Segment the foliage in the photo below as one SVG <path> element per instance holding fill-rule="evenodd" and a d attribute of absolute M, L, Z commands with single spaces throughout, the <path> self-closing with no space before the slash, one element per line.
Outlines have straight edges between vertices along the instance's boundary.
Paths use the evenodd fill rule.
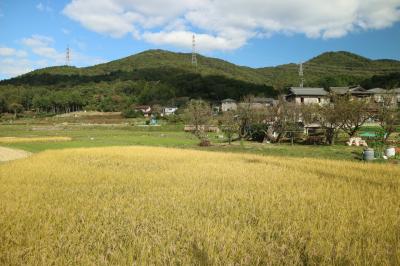
<path fill-rule="evenodd" d="M 144 114 L 140 111 L 136 110 L 133 108 L 128 108 L 126 109 L 121 113 L 123 117 L 128 118 L 136 118 L 144 116 L 142 115 Z"/>
<path fill-rule="evenodd" d="M 364 80 L 360 85 L 368 89 L 376 88 L 380 88 L 391 89 L 400 87 L 400 72 L 395 72 L 397 73 L 392 73 L 384 75 L 375 75 L 368 79 Z"/>
<path fill-rule="evenodd" d="M 249 138 L 253 141 L 260 142 L 261 144 L 264 140 L 266 136 L 266 133 L 268 129 L 268 125 L 265 124 L 265 123 L 262 123 L 258 124 L 253 124 L 249 127 L 248 131 L 249 133 Z"/>
<path fill-rule="evenodd" d="M 266 96 L 272 97 L 283 91 L 286 86 L 298 85 L 298 67 L 295 63 L 271 68 L 254 69 L 234 65 L 222 60 L 198 55 L 198 68 L 192 68 L 190 60 L 190 54 L 186 54 L 157 50 L 151 50 L 107 63 L 85 68 L 78 68 L 65 66 L 40 69 L 12 79 L 0 81 L 0 112 L 13 112 L 7 107 L 12 103 L 21 104 L 25 110 L 32 110 L 56 114 L 83 110 L 122 111 L 132 103 L 141 104 L 181 105 L 183 98 L 195 99 L 200 98 L 213 102 L 218 102 L 226 98 L 239 100 L 247 95 Z M 400 73 L 400 65 L 399 61 L 383 60 L 370 60 L 353 54 L 342 52 L 323 54 L 309 61 L 304 64 L 307 86 L 332 86 L 353 85 L 375 76 L 369 84 L 384 84 L 387 79 L 398 81 L 398 74 L 389 74 L 395 72 Z"/>

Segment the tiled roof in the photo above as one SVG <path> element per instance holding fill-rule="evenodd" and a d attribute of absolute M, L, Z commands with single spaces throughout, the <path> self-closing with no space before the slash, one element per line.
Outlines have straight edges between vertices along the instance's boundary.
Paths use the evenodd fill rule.
<path fill-rule="evenodd" d="M 235 103 L 236 101 L 232 99 L 228 99 L 230 98 L 226 99 L 225 99 L 220 102 L 224 103 Z"/>
<path fill-rule="evenodd" d="M 296 95 L 301 96 L 299 95 L 308 96 L 326 96 L 328 93 L 322 88 L 307 88 L 295 87 L 291 87 L 290 89 L 290 93 L 288 94 Z"/>

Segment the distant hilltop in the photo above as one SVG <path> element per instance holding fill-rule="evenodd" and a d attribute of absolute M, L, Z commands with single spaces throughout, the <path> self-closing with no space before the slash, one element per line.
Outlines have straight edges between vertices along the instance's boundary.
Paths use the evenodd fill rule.
<path fill-rule="evenodd" d="M 199 98 L 213 102 L 219 102 L 224 99 L 230 99 L 239 100 L 247 95 L 273 98 L 280 94 L 288 92 L 288 88 L 300 86 L 299 64 L 288 64 L 275 67 L 253 68 L 235 65 L 224 60 L 197 55 L 197 67 L 192 65 L 190 53 L 177 53 L 160 50 L 150 50 L 138 54 L 110 62 L 89 67 L 79 68 L 71 66 L 62 66 L 39 69 L 12 79 L 0 81 L 0 111 L 8 110 L 10 105 L 19 106 L 25 110 L 30 110 L 36 106 L 58 106 L 62 109 L 66 106 L 71 106 L 79 111 L 81 106 L 88 106 L 89 110 L 112 111 L 119 111 L 132 104 L 147 104 L 176 105 L 192 98 Z M 400 87 L 400 61 L 392 60 L 373 60 L 347 52 L 328 52 L 313 58 L 303 64 L 305 87 L 320 87 L 324 88 L 356 85 L 360 85 L 366 89 Z M 52 112 L 57 113 L 56 107 Z"/>
<path fill-rule="evenodd" d="M 185 53 L 178 53 L 162 50 L 149 50 L 134 55 L 106 63 L 88 67 L 80 68 L 69 66 L 62 66 L 50 67 L 36 70 L 21 76 L 0 82 L 0 84 L 17 84 L 21 85 L 29 82 L 33 76 L 46 74 L 53 75 L 65 75 L 72 76 L 76 75 L 93 77 L 94 76 L 99 76 L 96 80 L 103 80 L 118 79 L 125 73 L 147 70 L 156 71 L 160 69 L 166 70 L 170 69 L 184 73 L 197 73 L 203 75 L 216 75 L 251 83 L 271 85 L 276 87 L 281 84 L 288 86 L 295 86 L 299 81 L 298 72 L 299 68 L 298 64 L 291 63 L 274 67 L 254 68 L 239 66 L 220 59 L 207 57 L 198 55 L 198 66 L 194 68 L 191 64 L 191 54 Z M 387 59 L 373 60 L 349 52 L 342 51 L 338 52 L 327 52 L 313 58 L 303 64 L 305 78 L 308 86 L 323 86 L 327 81 L 335 84 L 328 84 L 340 86 L 355 84 L 375 75 L 385 75 L 393 73 L 400 72 L 400 61 Z M 162 81 L 162 75 L 158 79 Z"/>

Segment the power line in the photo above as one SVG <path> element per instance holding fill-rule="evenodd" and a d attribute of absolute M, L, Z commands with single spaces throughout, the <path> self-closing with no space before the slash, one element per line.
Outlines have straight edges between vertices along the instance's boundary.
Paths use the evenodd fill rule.
<path fill-rule="evenodd" d="M 66 49 L 66 65 L 68 66 L 70 65 L 71 57 L 71 52 L 69 46 L 69 44 Z"/>
<path fill-rule="evenodd" d="M 195 36 L 193 33 L 192 40 L 192 65 L 196 67 L 197 67 L 197 63 L 196 48 L 196 43 Z"/>
<path fill-rule="evenodd" d="M 299 68 L 300 85 L 301 88 L 305 87 L 304 86 L 304 76 L 303 67 L 303 63 L 300 63 Z"/>

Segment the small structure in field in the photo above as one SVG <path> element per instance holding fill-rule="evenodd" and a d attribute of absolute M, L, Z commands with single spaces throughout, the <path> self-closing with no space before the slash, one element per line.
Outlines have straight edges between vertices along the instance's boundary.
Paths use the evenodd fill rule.
<path fill-rule="evenodd" d="M 315 135 L 319 133 L 322 129 L 322 125 L 319 123 L 311 123 L 309 124 L 305 124 L 304 127 L 304 134 L 309 135 Z"/>
<path fill-rule="evenodd" d="M 200 125 L 198 129 L 204 132 L 210 132 L 219 133 L 220 131 L 220 130 L 217 126 L 205 125 Z M 184 131 L 187 132 L 192 132 L 196 131 L 196 127 L 193 125 L 185 125 L 184 127 Z"/>
<path fill-rule="evenodd" d="M 359 146 L 368 147 L 368 143 L 367 145 L 366 141 L 359 137 L 354 137 L 350 138 L 348 142 L 345 143 L 349 146 Z"/>
<path fill-rule="evenodd" d="M 178 109 L 178 107 L 164 107 L 162 110 L 161 116 L 164 116 L 162 117 L 167 116 L 174 115 Z"/>
<path fill-rule="evenodd" d="M 134 109 L 138 111 L 142 112 L 145 117 L 149 117 L 151 114 L 152 110 L 150 106 L 146 105 L 142 105 L 140 106 L 136 106 Z"/>
<path fill-rule="evenodd" d="M 303 87 L 305 88 L 297 87 L 292 87 L 289 89 L 289 93 L 286 97 L 287 102 L 293 102 L 297 104 L 323 104 L 329 102 L 328 94 L 327 90 L 326 92 L 323 88 L 313 88 Z"/>
<path fill-rule="evenodd" d="M 221 110 L 222 112 L 233 111 L 237 110 L 237 102 L 235 100 L 231 99 L 224 99 L 221 103 Z"/>

